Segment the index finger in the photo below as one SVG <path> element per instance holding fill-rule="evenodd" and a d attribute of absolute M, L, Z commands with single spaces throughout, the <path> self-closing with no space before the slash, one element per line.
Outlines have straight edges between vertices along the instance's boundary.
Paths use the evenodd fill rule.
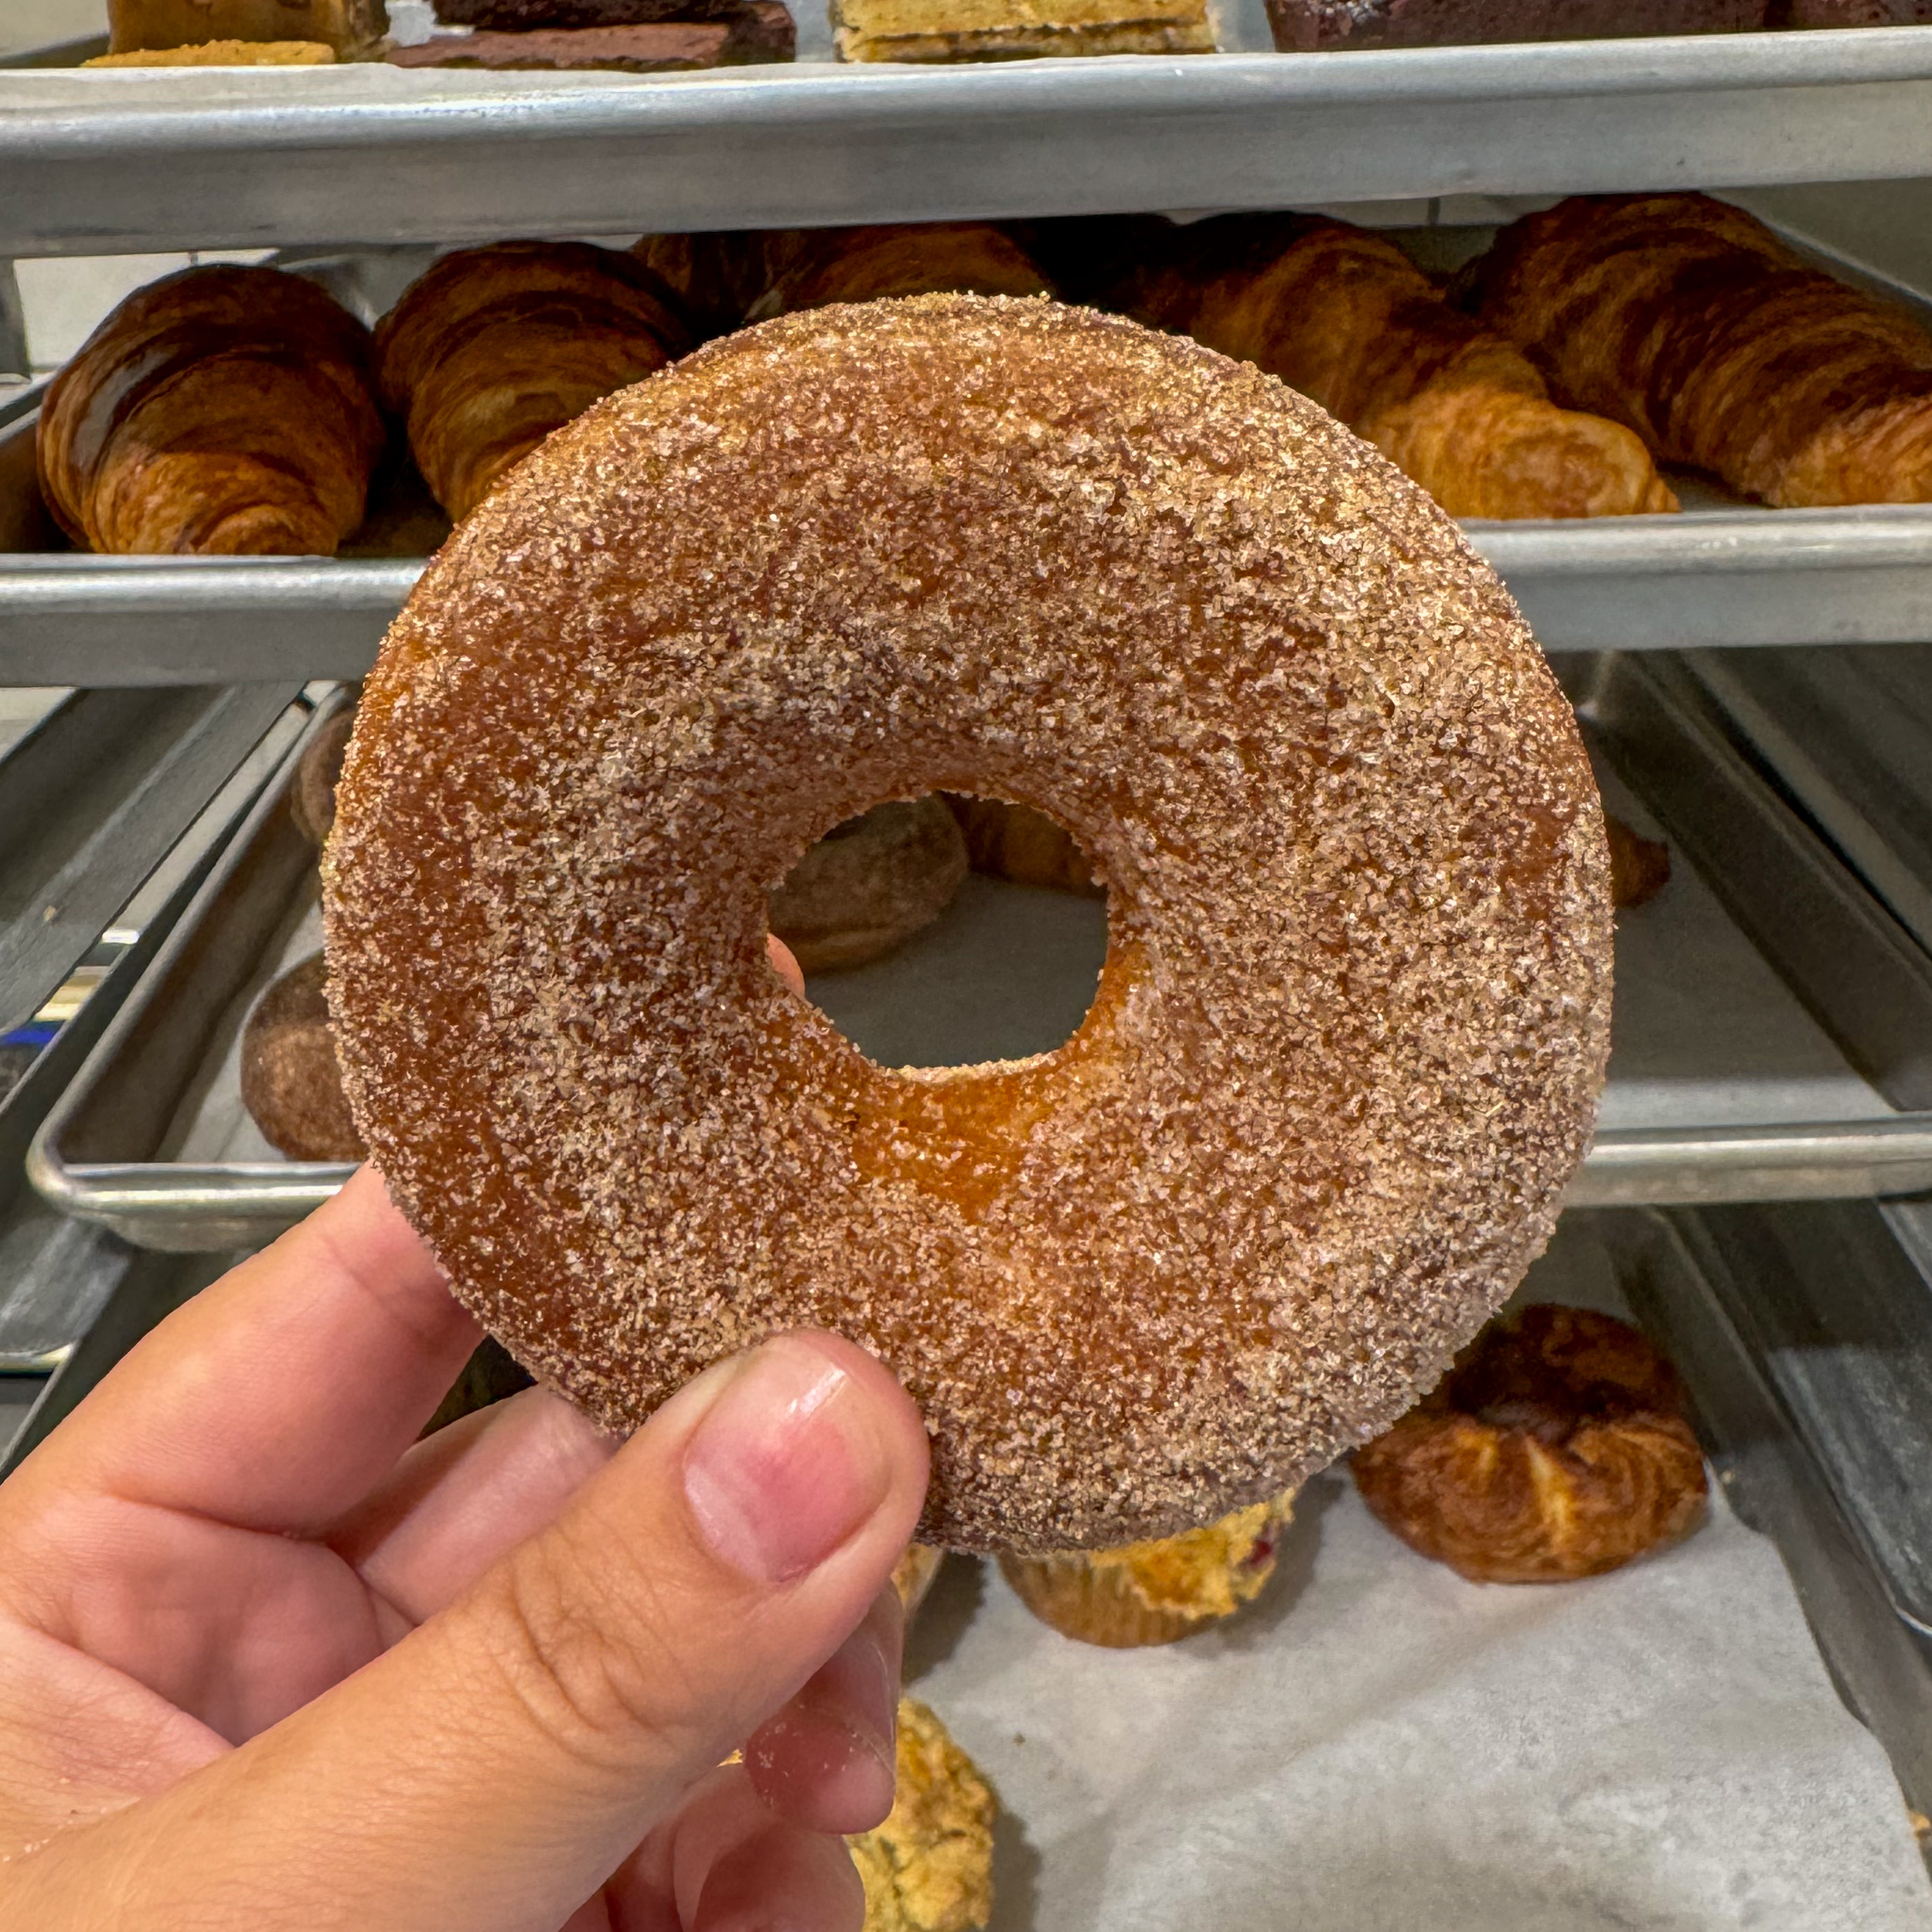
<path fill-rule="evenodd" d="M 310 1535 L 355 1504 L 394 1466 L 458 1373 L 481 1331 L 453 1298 L 429 1253 L 387 1197 L 379 1175 L 365 1166 L 330 1202 L 169 1317 L 124 1357 L 0 1491 L 0 1509 L 11 1515 L 86 1491 L 258 1530 Z"/>

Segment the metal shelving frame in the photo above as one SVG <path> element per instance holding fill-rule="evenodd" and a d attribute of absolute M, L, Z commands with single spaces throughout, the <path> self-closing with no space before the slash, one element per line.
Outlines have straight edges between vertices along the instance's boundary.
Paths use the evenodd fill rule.
<path fill-rule="evenodd" d="M 1856 268 L 1893 272 L 1900 229 L 1832 184 L 1917 183 L 1904 202 L 1932 209 L 1932 29 L 1906 28 L 1399 52 L 1049 61 L 923 70 L 802 66 L 673 80 L 338 70 L 82 73 L 36 60 L 0 73 L 0 258 L 224 248 L 447 244 L 534 233 L 619 237 L 652 230 L 1343 205 L 1365 212 L 1453 196 L 1526 197 L 1693 186 L 1734 191 Z M 1932 956 L 1824 867 L 1804 831 L 1753 846 L 1748 765 L 1687 698 L 1682 666 L 1665 656 L 1641 677 L 1581 692 L 1611 735 L 1658 696 L 1682 700 L 1699 755 L 1650 760 L 1641 775 L 1729 909 L 1900 1109 L 1894 1120 L 1602 1139 L 1576 1200 L 1760 1203 L 1622 1211 L 1643 1312 L 1699 1388 L 1707 1437 L 1735 1501 L 1777 1538 L 1846 1696 L 1884 1739 L 1917 1802 L 1931 1780 L 1932 1647 L 1918 1494 L 1893 1480 L 1930 1442 L 1919 1307 L 1932 1271 L 1922 1206 L 1800 1198 L 1920 1187 L 1932 1167 L 1932 1032 L 1915 1021 Z M 1797 513 L 1723 509 L 1590 526 L 1471 526 L 1550 649 L 1582 653 L 1932 640 L 1932 506 Z M 41 554 L 20 541 L 0 558 L 0 682 L 245 687 L 359 674 L 421 567 L 417 560 L 171 561 Z M 22 1186 L 22 1153 L 133 983 L 133 959 L 0 1111 L 14 1184 L 0 1189 L 0 1259 L 30 1243 L 39 1293 L 64 1269 L 94 1311 L 8 1465 L 152 1321 L 219 1271 L 220 1258 L 138 1254 L 111 1231 L 113 1215 L 62 1224 Z M 1901 1323 L 1910 1375 L 1849 1348 L 1828 1362 L 1812 1351 L 1835 1320 L 1835 1266 L 1861 1270 L 1856 1343 Z M 1834 948 L 1820 952 L 1805 894 L 1835 894 Z M 16 471 L 30 394 L 0 412 Z M 338 1177 L 294 1168 L 281 1179 L 319 1199 Z M 142 1199 L 91 1204 L 138 1215 Z"/>
<path fill-rule="evenodd" d="M 797 65 L 678 79 L 407 73 L 378 66 L 305 70 L 11 71 L 0 82 L 0 255 L 44 255 L 383 240 L 445 243 L 531 233 L 602 234 L 678 229 L 1379 201 L 1457 193 L 1518 194 L 1876 179 L 1932 173 L 1932 43 L 1913 27 L 1300 55 L 1255 53 L 1007 63 L 925 69 Z"/>
<path fill-rule="evenodd" d="M 1570 523 L 1469 523 L 1466 533 L 1504 578 L 1545 649 L 1561 652 L 1905 642 L 1932 635 L 1932 505 L 1851 511 L 1708 511 Z M 421 559 L 147 559 L 55 553 L 0 554 L 0 684 L 133 685 L 362 676 L 424 565 Z"/>

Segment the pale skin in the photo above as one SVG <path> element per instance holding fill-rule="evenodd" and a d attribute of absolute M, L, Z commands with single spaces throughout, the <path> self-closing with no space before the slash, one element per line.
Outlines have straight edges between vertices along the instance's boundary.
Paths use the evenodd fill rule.
<path fill-rule="evenodd" d="M 157 1327 L 0 1489 L 0 1932 L 857 1932 L 864 1901 L 840 1835 L 869 1828 L 889 1810 L 901 1618 L 888 1579 L 923 1503 L 928 1447 L 916 1410 L 884 1368 L 853 1344 L 821 1333 L 783 1335 L 699 1377 L 621 1446 L 554 1395 L 535 1389 L 416 1441 L 479 1335 L 368 1169 L 332 1203 Z"/>

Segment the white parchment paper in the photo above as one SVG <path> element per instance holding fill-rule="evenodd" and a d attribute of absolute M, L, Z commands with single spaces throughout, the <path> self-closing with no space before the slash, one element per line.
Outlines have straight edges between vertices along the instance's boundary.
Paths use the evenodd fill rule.
<path fill-rule="evenodd" d="M 1345 1472 L 1331 1472 L 1305 1490 L 1268 1594 L 1225 1627 L 1162 1649 L 1115 1653 L 1072 1643 L 1032 1619 L 992 1567 L 952 1559 L 914 1634 L 915 1684 L 996 1784 L 1003 1803 L 995 1932 L 1890 1932 L 1932 1930 L 1932 1893 L 1884 1753 L 1837 1699 L 1776 1550 L 1715 1501 L 1711 1521 L 1684 1545 L 1603 1579 L 1546 1588 L 1474 1586 L 1415 1555 L 1366 1515 Z M 1681 862 L 1665 895 L 1620 922 L 1617 1064 L 1605 1124 L 1668 1119 L 1825 1118 L 1884 1111 Z M 1078 1024 L 1105 947 L 1100 906 L 971 878 L 946 918 L 890 960 L 813 985 L 831 1016 L 884 1061 L 993 1057 L 1048 1048 Z M 240 1106 L 233 1032 L 223 1059 L 184 1112 L 176 1158 L 274 1159 Z M 1569 1218 L 1524 1292 L 1625 1313 L 1607 1256 Z M 312 909 L 278 951 L 287 963 L 320 944 Z M 1612 807 L 1651 829 L 1613 782 Z"/>
<path fill-rule="evenodd" d="M 1932 1923 L 1932 1893 L 1884 1753 L 1835 1697 L 1774 1548 L 1716 1504 L 1710 1521 L 1685 1545 L 1603 1579 L 1552 1587 L 1476 1586 L 1410 1552 L 1366 1513 L 1345 1471 L 1331 1471 L 1304 1491 L 1274 1584 L 1252 1611 L 1217 1630 L 1164 1648 L 1116 1653 L 1071 1642 L 1033 1619 L 992 1567 L 952 1559 L 915 1643 L 943 1651 L 914 1685 L 992 1780 L 1010 1819 L 999 1867 L 998 1932 L 1921 1932 Z"/>

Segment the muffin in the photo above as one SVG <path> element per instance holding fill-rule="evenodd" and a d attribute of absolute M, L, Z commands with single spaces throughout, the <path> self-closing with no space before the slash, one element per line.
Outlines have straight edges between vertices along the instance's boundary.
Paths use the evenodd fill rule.
<path fill-rule="evenodd" d="M 864 1932 L 980 1932 L 991 1916 L 993 1827 L 997 1803 L 981 1774 L 930 1710 L 912 1699 L 902 1698 L 898 1708 L 895 1803 L 884 1824 L 847 1841 L 866 1893 Z"/>
<path fill-rule="evenodd" d="M 1291 1517 L 1292 1494 L 1241 1509 L 1201 1528 L 1106 1550 L 1065 1552 L 1038 1558 L 1002 1555 L 1000 1565 L 1009 1583 L 1035 1615 L 1065 1635 L 1099 1646 L 1129 1647 L 1171 1642 L 1225 1619 L 1259 1595 L 1274 1572 L 1282 1529 Z"/>

